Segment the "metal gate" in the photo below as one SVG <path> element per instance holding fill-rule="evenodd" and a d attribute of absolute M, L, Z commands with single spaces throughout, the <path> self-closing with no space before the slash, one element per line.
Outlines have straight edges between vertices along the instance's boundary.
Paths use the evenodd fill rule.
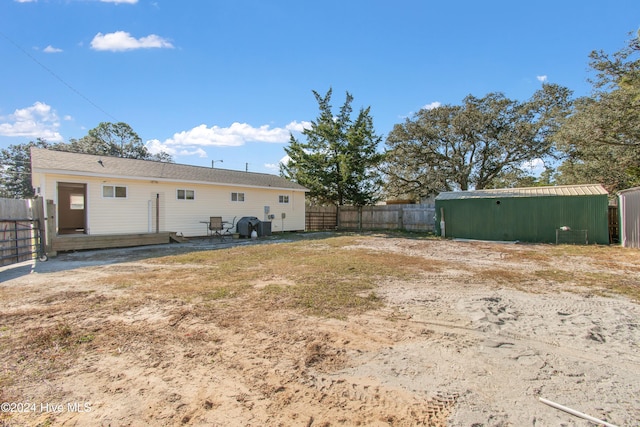
<path fill-rule="evenodd" d="M 47 256 L 44 250 L 40 224 L 37 219 L 0 219 L 0 266 L 4 266 L 33 259 L 35 254 L 40 261 L 47 261 Z"/>

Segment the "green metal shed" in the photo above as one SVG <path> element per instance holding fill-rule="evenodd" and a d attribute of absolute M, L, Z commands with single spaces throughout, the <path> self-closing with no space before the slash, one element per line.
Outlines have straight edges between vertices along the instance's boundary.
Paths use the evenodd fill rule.
<path fill-rule="evenodd" d="M 608 192 L 599 184 L 579 185 L 444 192 L 439 194 L 435 200 L 436 212 L 435 225 L 437 234 L 447 237 L 483 240 L 552 243 L 572 243 L 609 244 L 608 221 Z"/>

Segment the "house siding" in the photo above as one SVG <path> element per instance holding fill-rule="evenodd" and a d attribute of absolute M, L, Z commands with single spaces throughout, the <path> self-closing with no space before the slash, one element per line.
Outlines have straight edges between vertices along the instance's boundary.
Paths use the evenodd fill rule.
<path fill-rule="evenodd" d="M 264 210 L 264 206 L 269 206 L 271 214 L 275 215 L 272 225 L 273 232 L 304 230 L 305 213 L 304 192 L 290 189 L 266 189 L 240 186 L 205 184 L 178 182 L 150 182 L 151 180 L 133 180 L 129 179 L 81 177 L 76 175 L 52 174 L 34 174 L 34 186 L 40 187 L 41 195 L 46 199 L 52 199 L 58 206 L 57 187 L 59 182 L 87 184 L 87 196 L 85 201 L 87 234 L 143 233 L 156 231 L 156 194 L 160 195 L 160 218 L 159 231 L 169 231 L 181 233 L 188 237 L 206 235 L 207 225 L 200 222 L 208 220 L 210 216 L 222 216 L 224 221 L 232 221 L 234 217 L 254 216 L 262 220 L 267 220 Z M 104 198 L 102 194 L 103 185 L 126 186 L 127 190 L 127 198 Z M 178 189 L 195 190 L 195 200 L 180 200 L 175 196 Z M 231 192 L 245 192 L 245 202 L 231 202 Z M 279 204 L 279 195 L 289 195 L 289 204 Z M 281 219 L 282 212 L 286 215 L 285 220 Z"/>

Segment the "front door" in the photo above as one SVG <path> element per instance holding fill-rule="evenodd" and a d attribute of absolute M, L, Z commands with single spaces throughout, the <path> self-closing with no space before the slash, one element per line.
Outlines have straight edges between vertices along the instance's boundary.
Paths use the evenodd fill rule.
<path fill-rule="evenodd" d="M 86 219 L 86 184 L 74 183 L 63 183 L 61 181 L 58 185 L 58 234 L 87 234 Z"/>

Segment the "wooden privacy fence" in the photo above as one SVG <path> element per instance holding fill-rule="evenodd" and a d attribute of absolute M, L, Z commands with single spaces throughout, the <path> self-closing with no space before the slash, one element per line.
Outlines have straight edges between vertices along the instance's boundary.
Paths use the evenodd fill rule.
<path fill-rule="evenodd" d="M 433 232 L 435 228 L 435 206 L 431 204 L 395 204 L 393 205 L 381 205 L 357 207 L 353 206 L 341 206 L 339 210 L 335 207 L 307 207 L 306 214 L 306 229 L 310 230 L 390 230 L 413 231 Z"/>
<path fill-rule="evenodd" d="M 42 199 L 29 200 L 13 199 L 0 199 L 0 266 L 3 266 L 32 259 L 34 255 L 38 253 L 42 254 L 41 247 L 41 239 L 43 228 L 41 219 L 42 205 Z"/>
<path fill-rule="evenodd" d="M 616 244 L 620 243 L 619 235 L 620 237 L 619 228 L 619 220 L 618 207 L 610 205 L 608 207 L 608 218 L 609 240 L 609 244 Z"/>
<path fill-rule="evenodd" d="M 306 208 L 305 229 L 308 231 L 312 231 L 337 230 L 337 217 L 336 213 L 337 211 L 335 206 L 315 206 L 311 207 L 307 206 Z"/>

